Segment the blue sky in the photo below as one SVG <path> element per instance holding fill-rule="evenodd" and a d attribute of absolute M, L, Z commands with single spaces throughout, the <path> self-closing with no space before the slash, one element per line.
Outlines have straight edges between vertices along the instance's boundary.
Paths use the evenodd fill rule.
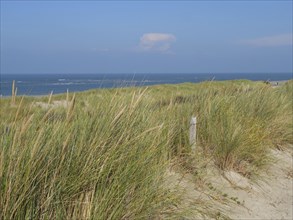
<path fill-rule="evenodd" d="M 292 55 L 292 1 L 153 1 L 44 1 L 1 1 L 1 73 L 182 73 L 222 73 L 293 72 Z"/>

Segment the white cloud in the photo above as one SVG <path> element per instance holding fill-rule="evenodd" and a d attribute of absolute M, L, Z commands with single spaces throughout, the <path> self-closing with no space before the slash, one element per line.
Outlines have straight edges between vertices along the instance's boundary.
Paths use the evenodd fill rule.
<path fill-rule="evenodd" d="M 261 47 L 265 47 L 284 46 L 289 46 L 293 45 L 293 37 L 292 33 L 288 34 L 283 34 L 271 36 L 263 37 L 254 39 L 246 40 L 242 41 L 242 43 L 247 45 Z"/>
<path fill-rule="evenodd" d="M 140 38 L 140 42 L 139 47 L 141 50 L 148 51 L 154 51 L 165 52 L 169 52 L 170 46 L 171 48 L 171 43 L 175 41 L 176 39 L 176 37 L 174 35 L 165 33 L 146 33 Z"/>

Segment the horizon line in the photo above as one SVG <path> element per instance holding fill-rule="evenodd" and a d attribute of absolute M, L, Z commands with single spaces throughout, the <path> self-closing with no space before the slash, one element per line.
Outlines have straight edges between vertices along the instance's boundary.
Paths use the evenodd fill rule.
<path fill-rule="evenodd" d="M 8 72 L 2 73 L 0 71 L 0 75 L 19 74 L 33 74 L 31 75 L 40 74 L 38 75 L 47 74 L 89 74 L 130 74 L 134 75 L 139 74 L 137 75 L 144 74 L 293 74 L 293 70 L 292 72 L 150 72 L 152 73 L 146 72 L 133 72 L 135 73 L 125 72 L 121 73 L 109 72 L 105 73 L 101 72 L 74 72 L 76 73 L 70 72 L 72 73 L 65 72 L 61 72 L 55 73 L 57 72 L 51 73 L 53 72 L 41 73 L 35 73 L 37 72 L 29 73 L 30 72 L 24 73 L 14 73 L 16 72 L 10 73 L 6 73 Z"/>

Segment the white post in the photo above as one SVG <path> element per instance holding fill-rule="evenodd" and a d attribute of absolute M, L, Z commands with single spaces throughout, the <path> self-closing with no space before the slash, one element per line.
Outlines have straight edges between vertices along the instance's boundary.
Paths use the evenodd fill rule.
<path fill-rule="evenodd" d="M 192 117 L 190 121 L 189 137 L 189 139 L 192 151 L 195 151 L 196 143 L 196 117 Z"/>

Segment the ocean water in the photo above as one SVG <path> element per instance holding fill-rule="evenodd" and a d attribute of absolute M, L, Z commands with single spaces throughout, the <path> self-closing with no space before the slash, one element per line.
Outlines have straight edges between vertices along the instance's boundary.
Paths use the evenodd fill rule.
<path fill-rule="evenodd" d="M 160 84 L 175 84 L 187 82 L 197 83 L 198 82 L 212 80 L 217 80 L 221 81 L 224 80 L 247 79 L 255 81 L 263 81 L 267 80 L 272 81 L 279 81 L 292 79 L 292 73 L 286 73 L 256 74 L 249 74 L 245 73 L 241 74 L 224 74 L 226 73 L 218 74 L 172 74 L 165 73 L 167 74 L 0 74 L 0 95 L 5 96 L 11 96 L 11 91 L 12 81 L 15 80 L 17 89 L 17 95 L 45 95 L 53 91 L 54 94 L 63 93 L 67 91 L 67 89 L 71 92 L 88 90 L 98 88 L 108 88 L 132 86 L 142 86 Z"/>

